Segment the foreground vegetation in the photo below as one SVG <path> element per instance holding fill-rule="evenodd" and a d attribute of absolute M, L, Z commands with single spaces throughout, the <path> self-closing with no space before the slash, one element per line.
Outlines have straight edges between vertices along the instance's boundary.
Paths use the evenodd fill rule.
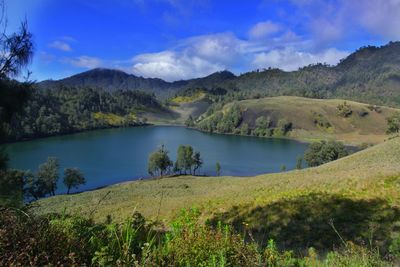
<path fill-rule="evenodd" d="M 21 210 L 1 209 L 0 218 L 0 264 L 5 266 L 12 265 L 35 266 L 51 265 L 122 266 L 288 266 L 390 266 L 394 266 L 396 258 L 400 255 L 399 239 L 392 240 L 388 250 L 382 254 L 380 250 L 371 243 L 369 248 L 363 247 L 347 241 L 337 231 L 337 236 L 343 242 L 341 246 L 329 252 L 317 250 L 311 247 L 303 253 L 297 253 L 292 250 L 281 250 L 272 238 L 265 244 L 261 244 L 254 239 L 252 233 L 245 230 L 239 234 L 231 226 L 218 222 L 214 227 L 211 223 L 204 224 L 199 221 L 199 211 L 195 209 L 183 210 L 171 224 L 167 232 L 160 230 L 154 222 L 149 222 L 139 213 L 135 212 L 122 223 L 114 223 L 109 219 L 100 223 L 95 223 L 90 219 L 62 214 L 53 214 L 45 216 L 38 216 L 27 213 Z M 336 231 L 333 222 L 331 232 Z"/>

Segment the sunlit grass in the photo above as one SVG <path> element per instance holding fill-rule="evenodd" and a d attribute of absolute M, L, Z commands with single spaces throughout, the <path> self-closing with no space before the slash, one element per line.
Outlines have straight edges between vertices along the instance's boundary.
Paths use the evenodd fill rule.
<path fill-rule="evenodd" d="M 178 104 L 190 103 L 198 100 L 204 97 L 205 95 L 205 93 L 200 91 L 198 91 L 189 96 L 177 96 L 171 99 L 170 100 L 171 103 Z"/>
<path fill-rule="evenodd" d="M 121 221 L 135 211 L 140 211 L 148 219 L 168 221 L 172 219 L 180 209 L 196 206 L 202 210 L 204 218 L 210 217 L 217 212 L 229 211 L 233 206 L 244 205 L 248 208 L 258 205 L 265 205 L 272 202 L 314 193 L 323 194 L 333 194 L 352 199 L 365 199 L 382 198 L 392 205 L 400 205 L 400 137 L 381 144 L 319 167 L 274 174 L 269 174 L 252 177 L 198 177 L 186 176 L 153 180 L 145 180 L 125 183 L 74 195 L 62 195 L 41 200 L 37 202 L 39 213 L 56 212 L 65 210 L 73 213 L 77 212 L 85 216 L 92 216 L 95 220 L 103 221 L 107 215 L 111 215 L 114 220 Z"/>

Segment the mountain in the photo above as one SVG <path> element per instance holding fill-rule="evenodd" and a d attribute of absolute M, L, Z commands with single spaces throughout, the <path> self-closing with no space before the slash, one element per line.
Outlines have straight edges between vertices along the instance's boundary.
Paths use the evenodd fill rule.
<path fill-rule="evenodd" d="M 236 78 L 234 74 L 228 71 L 217 72 L 205 77 L 201 78 L 171 82 L 167 82 L 158 78 L 146 78 L 140 77 L 117 70 L 98 68 L 84 72 L 59 80 L 49 80 L 43 81 L 38 84 L 40 88 L 52 88 L 60 86 L 89 87 L 102 88 L 108 91 L 123 90 L 140 90 L 156 94 L 157 95 L 163 97 L 173 94 L 184 88 L 210 87 L 214 87 L 223 82 L 227 82 Z"/>
<path fill-rule="evenodd" d="M 260 71 L 255 71 L 243 74 L 236 79 L 236 88 L 241 91 L 257 91 L 266 96 L 291 95 L 318 98 L 342 98 L 375 104 L 394 106 L 400 106 L 400 42 L 390 42 L 389 44 L 379 47 L 371 46 L 363 47 L 348 56 L 335 66 L 331 66 L 324 64 L 317 64 L 304 67 L 296 71 L 288 72 L 277 69 L 267 69 Z"/>
<path fill-rule="evenodd" d="M 122 90 L 127 90 L 125 89 L 150 91 L 156 93 L 160 93 L 160 91 L 165 91 L 171 88 L 171 84 L 161 79 L 153 78 L 144 78 L 129 74 L 119 70 L 98 68 L 80 73 L 57 81 L 47 80 L 39 83 L 40 87 L 49 88 L 62 85 L 66 86 L 83 87 L 96 87 L 105 89 L 109 91 Z"/>
<path fill-rule="evenodd" d="M 317 98 L 342 98 L 382 105 L 400 107 L 400 42 L 391 42 L 381 47 L 369 46 L 360 48 L 335 66 L 331 66 L 324 64 L 316 64 L 307 66 L 295 71 L 288 72 L 278 69 L 271 68 L 249 72 L 236 76 L 228 71 L 217 72 L 202 78 L 169 82 L 160 79 L 139 77 L 116 70 L 104 69 L 96 69 L 85 72 L 63 79 L 55 81 L 50 80 L 39 83 L 39 87 L 50 88 L 58 85 L 101 87 L 111 91 L 119 89 L 129 89 L 141 90 L 154 93 L 162 99 L 189 89 L 203 88 L 210 89 L 223 88 L 230 91 L 257 94 L 264 96 L 290 95 Z"/>

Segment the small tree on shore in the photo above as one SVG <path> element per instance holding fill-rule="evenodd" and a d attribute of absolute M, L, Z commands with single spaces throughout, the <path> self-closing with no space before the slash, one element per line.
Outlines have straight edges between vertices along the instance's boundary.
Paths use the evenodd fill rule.
<path fill-rule="evenodd" d="M 311 144 L 304 154 L 304 159 L 310 167 L 314 167 L 340 158 L 348 155 L 349 153 L 346 148 L 342 143 L 333 141 L 328 142 L 324 141 L 316 142 Z"/>
<path fill-rule="evenodd" d="M 221 172 L 221 166 L 219 162 L 216 162 L 216 172 L 217 176 L 220 176 Z"/>
<path fill-rule="evenodd" d="M 200 168 L 201 168 L 201 167 L 203 163 L 203 161 L 201 157 L 200 152 L 195 152 L 193 156 L 193 174 L 196 175 L 196 171 Z"/>
<path fill-rule="evenodd" d="M 282 164 L 280 168 L 281 171 L 284 172 L 286 171 L 286 165 Z"/>
<path fill-rule="evenodd" d="M 150 154 L 150 156 L 148 162 L 148 171 L 151 176 L 154 176 L 158 174 L 163 177 L 168 170 L 173 164 L 168 155 L 169 152 L 166 150 L 164 145 L 162 145 L 158 150 Z"/>
<path fill-rule="evenodd" d="M 296 169 L 300 170 L 301 168 L 302 170 L 303 159 L 300 155 L 299 157 L 298 155 L 296 165 Z"/>
<path fill-rule="evenodd" d="M 42 164 L 39 166 L 39 170 L 37 175 L 40 180 L 44 183 L 45 187 L 45 194 L 50 194 L 54 196 L 57 188 L 57 184 L 59 177 L 59 162 L 57 158 L 53 157 L 49 157 L 46 162 Z"/>
<path fill-rule="evenodd" d="M 67 194 L 69 194 L 71 188 L 76 188 L 76 189 L 81 185 L 85 184 L 86 182 L 85 178 L 83 174 L 79 169 L 75 168 L 66 168 L 64 171 L 64 181 L 63 179 L 64 184 L 67 188 Z"/>

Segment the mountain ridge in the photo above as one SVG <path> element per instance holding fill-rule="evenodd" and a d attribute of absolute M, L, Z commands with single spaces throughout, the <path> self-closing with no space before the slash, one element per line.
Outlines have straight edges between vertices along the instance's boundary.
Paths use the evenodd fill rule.
<path fill-rule="evenodd" d="M 246 72 L 237 76 L 227 70 L 216 72 L 204 77 L 170 82 L 157 78 L 149 78 L 139 77 L 119 70 L 103 69 L 94 69 L 55 81 L 49 80 L 38 83 L 39 87 L 46 88 L 63 85 L 68 86 L 78 86 L 101 87 L 109 91 L 120 90 L 140 90 L 155 94 L 162 99 L 178 94 L 183 90 L 201 88 L 211 89 L 222 88 L 232 92 L 256 92 L 264 96 L 290 95 L 317 98 L 330 98 L 335 97 L 381 105 L 400 106 L 400 42 L 391 42 L 380 47 L 372 46 L 362 47 L 343 59 L 336 65 L 332 66 L 320 63 L 302 67 L 295 71 L 286 71 L 274 68 L 268 68 Z"/>

